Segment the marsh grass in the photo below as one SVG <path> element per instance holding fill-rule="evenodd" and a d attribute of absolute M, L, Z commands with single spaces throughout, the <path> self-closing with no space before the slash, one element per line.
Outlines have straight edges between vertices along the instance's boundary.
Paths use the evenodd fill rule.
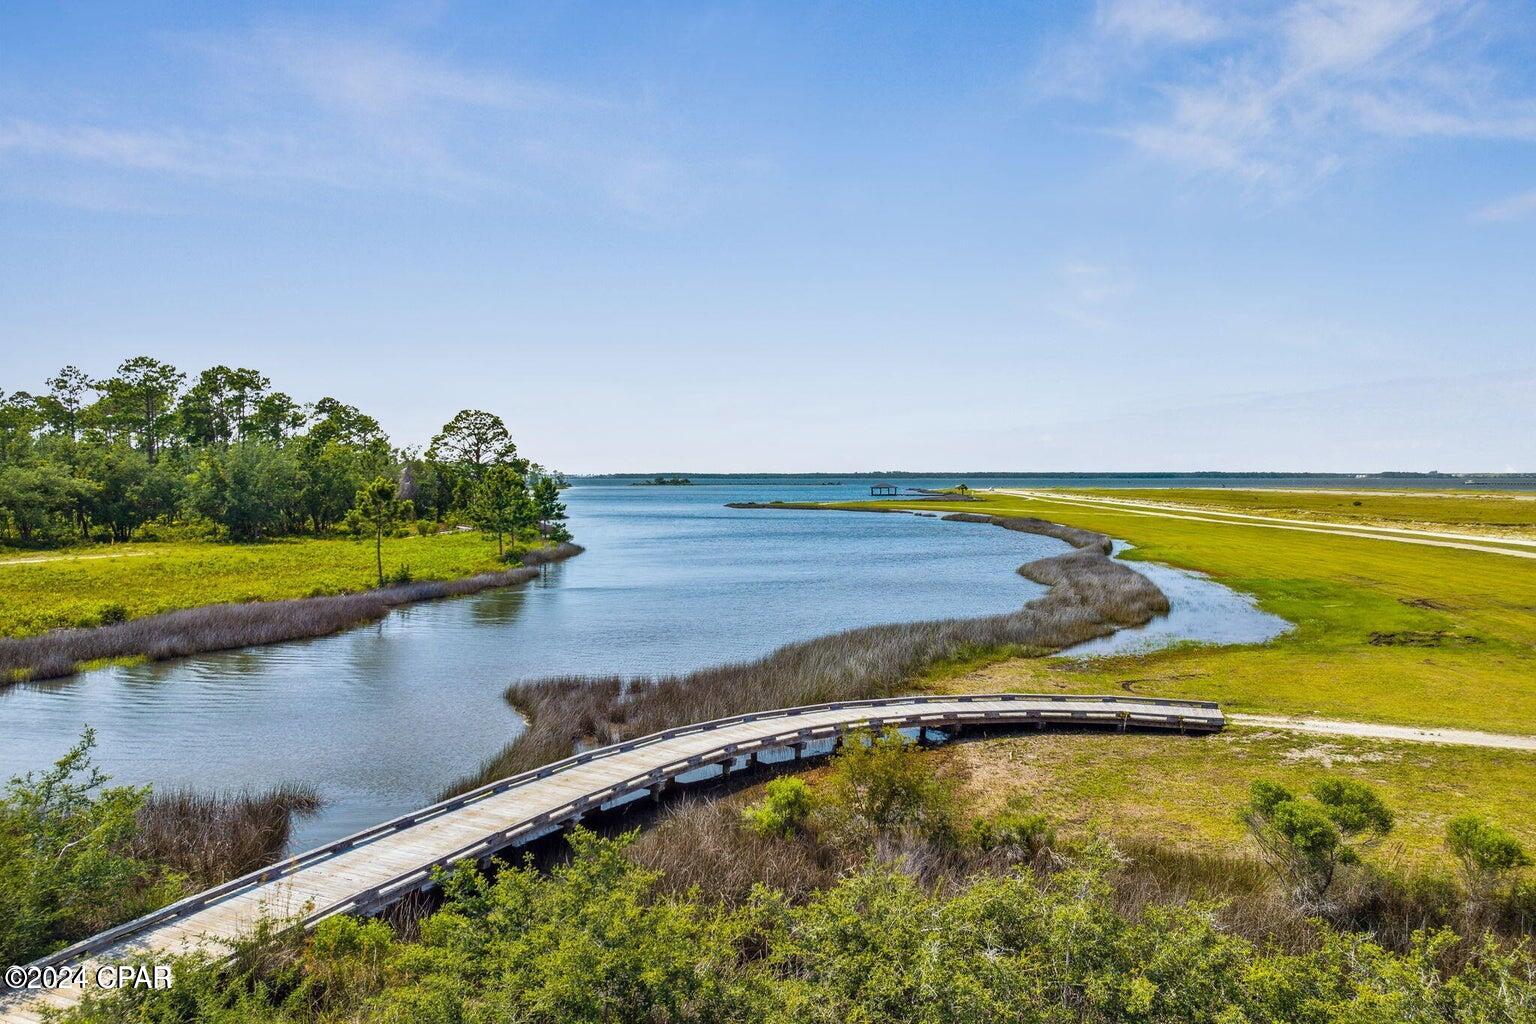
<path fill-rule="evenodd" d="M 653 827 L 641 833 L 628 851 L 643 866 L 664 872 L 660 882 L 666 892 L 681 895 L 694 891 L 732 907 L 745 904 L 758 884 L 777 890 L 797 902 L 808 899 L 814 892 L 831 887 L 849 865 L 837 850 L 803 837 L 789 839 L 759 835 L 741 826 L 741 814 L 745 801 L 737 798 L 712 799 L 687 796 L 667 809 Z"/>
<path fill-rule="evenodd" d="M 456 579 L 415 582 L 344 595 L 212 605 L 153 615 L 105 626 L 56 630 L 32 637 L 0 639 L 0 683 L 45 680 L 75 674 L 83 664 L 137 656 L 156 661 L 196 654 L 327 635 L 384 617 L 393 607 L 415 602 L 462 595 L 522 583 L 538 576 L 538 565 L 567 558 L 583 551 L 578 545 L 563 543 L 524 552 L 521 567 Z"/>
<path fill-rule="evenodd" d="M 153 793 L 138 810 L 136 831 L 127 852 L 185 876 L 192 889 L 204 889 L 279 860 L 291 838 L 294 819 L 315 813 L 323 804 L 317 790 L 311 786 L 290 784 L 259 792 L 244 791 L 209 793 L 180 789 Z"/>
<path fill-rule="evenodd" d="M 473 774 L 458 781 L 444 793 L 446 797 L 569 755 L 580 744 L 602 745 L 680 725 L 760 710 L 894 695 L 933 664 L 975 658 L 979 653 L 1004 648 L 1053 651 L 1144 622 L 1168 610 L 1167 598 L 1149 579 L 1108 557 L 1109 537 L 1037 520 L 961 514 L 950 518 L 1060 537 L 1077 550 L 1028 563 L 1017 571 L 1050 589 L 1014 612 L 990 616 L 864 627 L 781 647 L 763 658 L 660 677 L 566 676 L 510 686 L 505 696 L 529 723 L 525 732 Z"/>

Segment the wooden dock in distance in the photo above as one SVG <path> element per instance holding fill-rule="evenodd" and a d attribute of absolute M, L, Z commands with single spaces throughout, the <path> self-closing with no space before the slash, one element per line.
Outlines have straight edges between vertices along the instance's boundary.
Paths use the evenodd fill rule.
<path fill-rule="evenodd" d="M 1217 703 L 1117 695 L 1105 696 L 993 694 L 909 697 L 840 702 L 747 714 L 675 728 L 581 753 L 407 814 L 231 881 L 83 941 L 37 962 L 41 965 L 87 963 L 91 969 L 138 954 L 174 955 L 200 948 L 215 949 L 250 930 L 261 918 L 301 918 L 307 927 L 335 914 L 369 914 L 432 884 L 433 870 L 466 859 L 485 859 L 509 847 L 580 820 L 584 814 L 643 791 L 654 793 L 681 776 L 709 766 L 752 760 L 763 752 L 837 737 L 856 729 L 1026 726 L 1169 730 L 1190 733 L 1219 732 L 1225 721 Z M 44 1007 L 64 1008 L 80 1001 L 79 989 L 48 992 L 0 992 L 0 1024 L 38 1023 Z"/>

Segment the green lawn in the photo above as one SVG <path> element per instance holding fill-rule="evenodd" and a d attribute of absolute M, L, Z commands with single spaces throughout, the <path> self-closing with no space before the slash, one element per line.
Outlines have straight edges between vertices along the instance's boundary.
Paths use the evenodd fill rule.
<path fill-rule="evenodd" d="M 377 584 L 372 541 L 327 538 L 282 540 L 256 544 L 180 542 L 130 544 L 74 550 L 66 554 L 7 554 L 0 558 L 0 598 L 0 636 L 29 635 L 64 626 L 95 625 L 115 605 L 133 617 L 219 602 L 283 599 L 364 590 Z M 388 539 L 383 547 L 386 573 L 406 564 L 415 579 L 446 579 L 505 568 L 498 560 L 496 544 L 474 531 Z"/>

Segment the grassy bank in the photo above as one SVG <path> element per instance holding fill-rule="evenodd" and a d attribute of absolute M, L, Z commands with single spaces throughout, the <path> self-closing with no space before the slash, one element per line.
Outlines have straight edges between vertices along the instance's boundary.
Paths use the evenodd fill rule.
<path fill-rule="evenodd" d="M 30 637 L 0 639 L 0 683 L 56 678 L 77 672 L 83 665 L 113 659 L 141 657 L 157 660 L 325 635 L 381 618 L 398 605 L 465 594 L 525 582 L 537 576 L 537 565 L 570 557 L 583 550 L 576 545 L 558 542 L 521 551 L 521 566 L 476 574 L 453 579 L 404 583 L 345 595 L 214 604 L 137 618 L 115 624 L 53 631 Z"/>
<path fill-rule="evenodd" d="M 340 538 L 280 540 L 262 543 L 175 542 L 126 544 L 62 554 L 6 556 L 0 565 L 0 636 L 28 636 L 59 628 L 90 626 L 210 604 L 276 600 L 357 592 L 376 585 L 373 543 Z M 386 572 L 406 566 L 415 580 L 445 580 L 502 569 L 495 542 L 471 531 L 384 540 Z"/>
<path fill-rule="evenodd" d="M 135 832 L 125 848 L 130 855 L 169 870 L 182 877 L 186 892 L 200 891 L 278 861 L 286 851 L 295 819 L 316 813 L 324 802 L 312 786 L 289 784 L 258 792 L 245 791 L 204 793 L 186 789 L 151 792 L 138 811 Z"/>

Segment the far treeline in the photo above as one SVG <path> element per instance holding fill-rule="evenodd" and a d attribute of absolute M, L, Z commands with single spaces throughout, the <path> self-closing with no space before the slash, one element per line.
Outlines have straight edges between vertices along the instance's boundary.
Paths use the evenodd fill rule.
<path fill-rule="evenodd" d="M 213 366 L 191 379 L 175 367 L 146 355 L 125 360 L 110 377 L 96 379 L 70 365 L 45 382 L 43 393 L 0 392 L 0 541 L 27 547 L 168 538 L 252 541 L 287 536 L 343 533 L 373 537 L 391 535 L 413 520 L 424 533 L 445 522 L 477 526 L 501 540 L 538 529 L 548 537 L 565 539 L 562 477 L 520 456 L 503 420 L 493 413 L 466 408 L 450 418 L 424 452 L 394 447 L 375 418 L 331 396 L 301 405 L 254 369 Z"/>

